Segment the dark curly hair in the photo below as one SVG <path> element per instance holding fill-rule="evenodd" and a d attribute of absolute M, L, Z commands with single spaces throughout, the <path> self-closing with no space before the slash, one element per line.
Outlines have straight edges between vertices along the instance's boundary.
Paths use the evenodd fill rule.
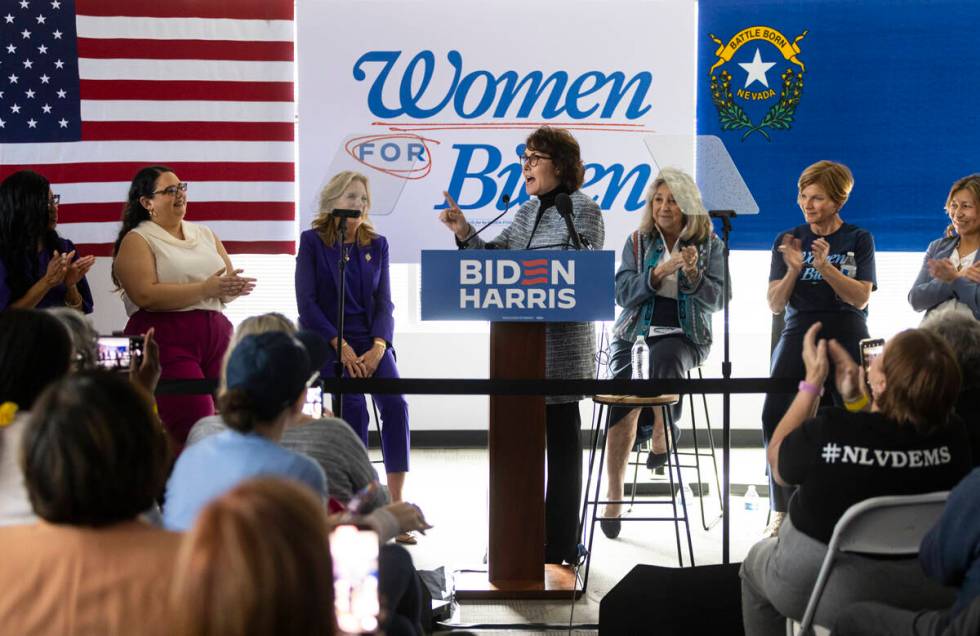
<path fill-rule="evenodd" d="M 58 236 L 52 225 L 52 218 L 49 200 L 50 184 L 45 177 L 31 170 L 22 170 L 9 175 L 0 185 L 0 256 L 7 271 L 7 282 L 13 300 L 20 298 L 43 273 L 38 270 L 37 248 L 50 252 L 58 248 Z"/>
<path fill-rule="evenodd" d="M 556 170 L 561 185 L 569 192 L 574 192 L 580 188 L 584 181 L 584 166 L 581 159 L 579 144 L 567 129 L 544 126 L 539 128 L 530 134 L 525 141 L 528 149 L 537 151 L 549 156 Z"/>
<path fill-rule="evenodd" d="M 134 177 L 130 185 L 126 203 L 123 209 L 122 218 L 122 226 L 113 247 L 113 260 L 118 253 L 122 241 L 127 234 L 143 222 L 150 219 L 150 214 L 140 201 L 142 197 L 152 198 L 157 179 L 163 174 L 174 172 L 169 167 L 161 165 L 143 167 Z M 111 277 L 118 288 L 119 283 L 113 268 Z"/>

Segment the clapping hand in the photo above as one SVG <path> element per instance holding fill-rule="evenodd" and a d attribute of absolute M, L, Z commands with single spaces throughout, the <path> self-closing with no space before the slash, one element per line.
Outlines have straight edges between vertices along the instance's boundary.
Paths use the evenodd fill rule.
<path fill-rule="evenodd" d="M 95 262 L 95 256 L 90 255 L 79 258 L 72 262 L 70 257 L 75 254 L 74 250 L 70 255 L 66 255 L 66 263 L 67 265 L 64 280 L 65 285 L 70 287 L 78 284 L 93 266 Z"/>
<path fill-rule="evenodd" d="M 458 240 L 462 240 L 466 238 L 468 233 L 469 225 L 468 221 L 451 195 L 446 191 L 443 192 L 448 207 L 439 213 L 439 220 L 451 230 L 453 231 Z"/>
<path fill-rule="evenodd" d="M 811 326 L 807 331 L 804 338 L 802 355 L 806 371 L 806 382 L 815 386 L 823 386 L 829 371 L 829 362 L 827 352 L 827 340 L 815 337 L 822 327 L 822 323 L 818 321 Z"/>
<path fill-rule="evenodd" d="M 835 384 L 838 392 L 843 398 L 845 402 L 854 402 L 860 399 L 865 387 L 865 376 L 863 367 L 853 360 L 847 350 L 835 339 L 830 339 L 828 348 L 829 354 L 835 368 Z"/>
<path fill-rule="evenodd" d="M 933 278 L 944 282 L 949 283 L 956 279 L 958 274 L 956 268 L 950 260 L 945 258 L 941 259 L 929 259 L 927 262 L 927 267 L 930 274 Z"/>
<path fill-rule="evenodd" d="M 243 270 L 238 269 L 226 274 L 227 268 L 223 267 L 212 275 L 205 283 L 206 294 L 208 298 L 216 297 L 221 299 L 230 300 L 242 296 L 249 295 L 254 288 L 256 279 L 240 276 Z"/>
<path fill-rule="evenodd" d="M 697 248 L 692 245 L 681 248 L 681 257 L 683 264 L 684 273 L 688 280 L 695 280 L 698 275 L 698 262 L 699 256 Z"/>
<path fill-rule="evenodd" d="M 963 269 L 958 275 L 971 281 L 974 283 L 980 283 L 980 261 L 976 261 L 969 267 Z"/>
<path fill-rule="evenodd" d="M 684 258 L 677 258 L 675 257 L 668 260 L 661 260 L 650 272 L 650 286 L 655 289 L 658 288 L 663 279 L 673 274 L 685 266 L 685 262 Z"/>
<path fill-rule="evenodd" d="M 828 264 L 828 259 L 830 247 L 826 239 L 822 238 L 819 238 L 811 243 L 811 249 L 813 256 L 813 267 L 821 273 Z"/>
<path fill-rule="evenodd" d="M 50 288 L 56 287 L 64 281 L 68 271 L 69 263 L 75 252 L 73 251 L 62 256 L 59 251 L 55 250 L 49 262 L 43 279 L 46 286 Z"/>
<path fill-rule="evenodd" d="M 782 254 L 784 262 L 788 269 L 797 272 L 801 271 L 803 267 L 802 243 L 800 239 L 792 237 L 790 234 L 785 234 L 782 239 L 781 245 L 778 247 L 778 251 Z"/>

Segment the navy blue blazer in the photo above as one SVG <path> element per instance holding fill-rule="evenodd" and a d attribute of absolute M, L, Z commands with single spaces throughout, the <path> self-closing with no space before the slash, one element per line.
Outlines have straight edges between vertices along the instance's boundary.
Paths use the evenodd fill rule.
<path fill-rule="evenodd" d="M 339 271 L 338 266 L 339 253 L 336 246 L 327 246 L 316 231 L 312 229 L 302 232 L 296 260 L 295 284 L 300 326 L 317 332 L 329 340 L 337 337 L 336 319 L 338 310 Z M 369 246 L 361 248 L 360 280 L 347 279 L 347 284 L 353 293 L 358 295 L 369 319 L 371 336 L 383 339 L 392 346 L 394 321 L 390 287 L 388 243 L 384 236 L 378 236 L 371 241 Z"/>

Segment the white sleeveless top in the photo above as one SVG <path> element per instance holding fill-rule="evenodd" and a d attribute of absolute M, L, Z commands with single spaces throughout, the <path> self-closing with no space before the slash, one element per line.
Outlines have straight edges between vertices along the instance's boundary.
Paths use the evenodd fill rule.
<path fill-rule="evenodd" d="M 183 240 L 176 238 L 152 221 L 145 221 L 131 231 L 140 236 L 147 242 L 154 256 L 158 283 L 194 283 L 203 281 L 225 266 L 224 262 L 217 249 L 217 242 L 211 230 L 205 226 L 182 221 Z M 222 311 L 225 305 L 219 298 L 209 298 L 175 311 L 205 310 Z M 129 317 L 141 308 L 134 304 L 123 291 L 122 298 Z"/>

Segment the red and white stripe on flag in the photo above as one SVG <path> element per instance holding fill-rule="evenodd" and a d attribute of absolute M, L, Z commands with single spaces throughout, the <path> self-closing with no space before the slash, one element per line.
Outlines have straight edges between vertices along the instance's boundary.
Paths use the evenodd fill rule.
<path fill-rule="evenodd" d="M 80 142 L 0 144 L 0 179 L 25 167 L 44 174 L 61 197 L 58 231 L 76 243 L 80 254 L 110 255 L 130 181 L 140 167 L 164 163 L 189 185 L 188 220 L 209 225 L 231 253 L 295 253 L 294 145 L 294 0 L 75 0 L 82 125 Z"/>

